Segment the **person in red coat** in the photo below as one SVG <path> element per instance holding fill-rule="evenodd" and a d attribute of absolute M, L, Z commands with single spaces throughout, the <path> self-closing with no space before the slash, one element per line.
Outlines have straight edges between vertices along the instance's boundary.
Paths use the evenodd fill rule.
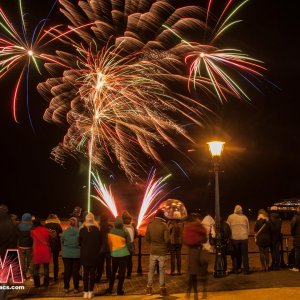
<path fill-rule="evenodd" d="M 39 273 L 40 265 L 43 264 L 44 268 L 44 286 L 49 286 L 49 265 L 51 258 L 50 241 L 49 230 L 42 225 L 39 219 L 35 219 L 33 222 L 33 226 L 31 230 L 31 236 L 33 240 L 33 267 L 34 283 L 35 287 L 40 287 L 40 280 Z"/>

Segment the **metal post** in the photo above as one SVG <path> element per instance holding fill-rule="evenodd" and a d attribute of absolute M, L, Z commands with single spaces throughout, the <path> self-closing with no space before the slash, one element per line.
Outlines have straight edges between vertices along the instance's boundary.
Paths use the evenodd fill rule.
<path fill-rule="evenodd" d="M 142 267 L 142 239 L 143 237 L 140 233 L 138 236 L 138 262 L 137 273 L 138 275 L 142 275 L 143 274 Z"/>
<path fill-rule="evenodd" d="M 219 191 L 219 159 L 218 157 L 214 157 L 213 161 L 214 165 L 215 179 L 215 206 L 216 236 L 216 240 L 215 249 L 216 253 L 214 269 L 214 277 L 220 278 L 226 276 L 225 265 L 224 259 L 226 259 L 226 255 L 225 258 L 222 252 L 223 245 L 222 244 L 222 240 L 220 224 L 220 212 Z"/>

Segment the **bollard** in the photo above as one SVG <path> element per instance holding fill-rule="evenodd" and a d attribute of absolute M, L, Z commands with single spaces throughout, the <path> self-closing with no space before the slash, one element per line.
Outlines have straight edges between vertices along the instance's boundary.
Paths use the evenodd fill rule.
<path fill-rule="evenodd" d="M 137 273 L 138 275 L 142 275 L 143 274 L 142 267 L 142 239 L 143 237 L 140 233 L 138 236 L 138 262 Z"/>

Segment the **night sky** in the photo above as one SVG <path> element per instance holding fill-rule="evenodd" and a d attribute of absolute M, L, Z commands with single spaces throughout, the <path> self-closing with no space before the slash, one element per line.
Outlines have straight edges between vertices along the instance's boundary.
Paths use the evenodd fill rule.
<path fill-rule="evenodd" d="M 291 1 L 285 6 L 282 1 L 260 0 L 252 0 L 240 11 L 239 18 L 244 21 L 227 33 L 227 40 L 229 44 L 263 61 L 268 70 L 265 74 L 265 81 L 260 85 L 261 91 L 249 90 L 252 102 L 248 103 L 232 100 L 222 105 L 216 105 L 216 117 L 211 116 L 204 128 L 194 129 L 194 138 L 199 142 L 193 146 L 194 152 L 186 152 L 186 157 L 174 153 L 174 161 L 178 162 L 188 174 L 189 178 L 185 176 L 172 160 L 166 160 L 165 167 L 159 170 L 161 175 L 172 171 L 173 177 L 169 184 L 169 190 L 180 186 L 168 196 L 182 200 L 190 211 L 200 208 L 203 213 L 214 209 L 213 198 L 214 183 L 210 168 L 210 158 L 206 144 L 209 138 L 219 135 L 226 143 L 222 159 L 222 168 L 224 172 L 220 174 L 220 187 L 221 213 L 225 216 L 232 211 L 235 204 L 241 204 L 250 217 L 254 217 L 258 208 L 265 208 L 282 199 L 293 197 L 300 197 L 300 155 L 300 137 L 298 93 L 299 69 L 299 20 L 296 2 Z M 51 212 L 57 213 L 60 217 L 67 217 L 75 205 L 86 206 L 86 188 L 87 182 L 86 161 L 82 160 L 71 162 L 66 170 L 49 158 L 51 150 L 63 138 L 64 130 L 41 119 L 48 103 L 37 93 L 35 87 L 38 82 L 45 80 L 46 76 L 36 76 L 33 69 L 30 85 L 30 106 L 35 132 L 30 127 L 26 110 L 25 97 L 26 86 L 24 80 L 18 108 L 20 123 L 15 123 L 12 117 L 11 100 L 19 69 L 0 80 L 1 99 L 0 104 L 1 173 L 0 188 L 0 202 L 7 204 L 11 212 L 19 216 L 26 211 L 45 218 Z M 129 184 L 123 174 L 115 168 L 112 173 L 115 179 L 110 181 L 123 209 L 127 208 L 135 215 L 137 206 L 133 203 L 141 199 L 143 189 L 140 184 Z M 50 0 L 36 1 L 23 0 L 23 5 L 33 24 L 46 15 L 52 4 Z M 19 19 L 17 1 L 2 1 L 0 5 L 15 22 Z M 63 19 L 56 8 L 49 19 L 50 24 L 60 23 Z M 98 203 L 92 202 L 92 208 L 98 215 L 101 207 Z"/>

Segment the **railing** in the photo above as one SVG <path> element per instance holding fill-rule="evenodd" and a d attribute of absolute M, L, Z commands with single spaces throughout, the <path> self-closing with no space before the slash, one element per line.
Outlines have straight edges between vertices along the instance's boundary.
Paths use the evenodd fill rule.
<path fill-rule="evenodd" d="M 291 240 L 292 242 L 292 236 L 290 235 L 282 235 L 281 246 L 280 253 L 281 251 L 281 267 L 285 267 L 288 263 L 288 256 L 292 249 L 292 245 Z M 138 260 L 137 274 L 142 275 L 143 271 L 142 270 L 142 256 L 148 256 L 151 254 L 149 253 L 143 253 L 142 250 L 142 241 L 144 237 L 142 234 L 138 235 L 138 242 L 137 240 L 138 246 L 138 252 L 133 256 L 137 256 Z M 248 251 L 249 254 L 252 254 L 259 253 L 258 249 L 257 247 L 257 251 Z M 248 238 L 253 239 L 252 243 L 253 242 L 254 244 L 254 234 L 250 234 Z M 186 255 L 188 254 L 183 252 L 181 255 Z M 286 264 L 285 262 L 284 255 L 286 255 Z"/>

